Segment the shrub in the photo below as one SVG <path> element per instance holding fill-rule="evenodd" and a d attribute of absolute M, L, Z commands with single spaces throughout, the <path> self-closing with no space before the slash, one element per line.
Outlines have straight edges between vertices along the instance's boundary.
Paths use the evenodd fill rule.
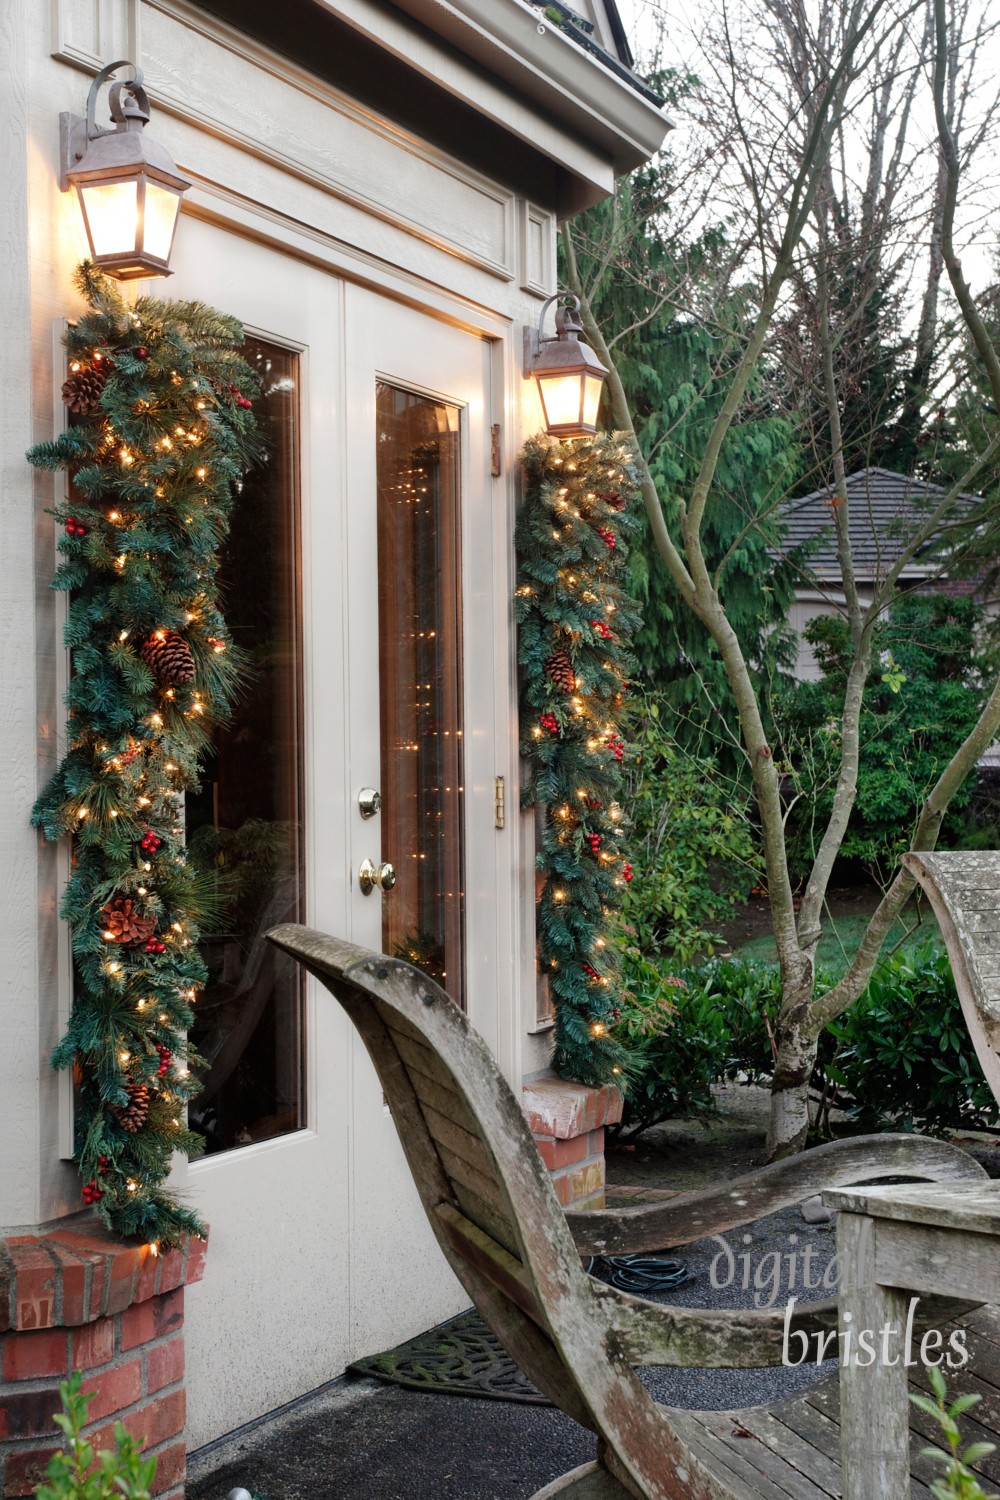
<path fill-rule="evenodd" d="M 1000 1111 L 980 1067 L 962 1014 L 947 954 L 938 942 L 930 942 L 913 949 L 890 954 L 880 961 L 864 994 L 829 1029 L 830 1048 L 824 1065 L 826 1074 L 852 1097 L 851 1116 L 865 1128 L 925 1129 L 938 1132 L 968 1122 L 972 1116 L 995 1122 Z"/>
<path fill-rule="evenodd" d="M 63 1411 L 53 1418 L 68 1440 L 68 1450 L 55 1453 L 47 1466 L 47 1483 L 35 1487 L 36 1500 L 123 1500 L 150 1500 L 150 1487 L 154 1479 L 157 1463 L 155 1456 L 143 1460 L 140 1449 L 119 1421 L 114 1426 L 114 1452 L 102 1451 L 95 1457 L 92 1446 L 81 1434 L 87 1419 L 87 1410 L 94 1393 L 84 1395 L 81 1391 L 81 1374 L 77 1372 L 59 1386 Z"/>
<path fill-rule="evenodd" d="M 861 1128 L 942 1131 L 975 1121 L 996 1122 L 1000 1111 L 982 1072 L 962 1015 L 947 955 L 939 941 L 884 956 L 859 1000 L 823 1033 L 814 1084 L 826 1108 L 833 1092 Z M 622 1130 L 629 1137 L 671 1117 L 709 1113 L 713 1109 L 712 1083 L 736 1077 L 756 1084 L 770 1077 L 773 1067 L 772 1037 L 781 994 L 778 966 L 752 960 L 716 959 L 673 976 L 658 963 L 632 949 L 625 956 L 625 973 L 634 993 L 623 1000 L 619 1032 L 630 1048 L 631 1066 Z M 832 977 L 818 970 L 817 985 L 827 987 Z"/>
<path fill-rule="evenodd" d="M 712 1086 L 725 1070 L 729 1046 L 725 1016 L 716 1001 L 632 947 L 623 953 L 622 974 L 628 989 L 620 1001 L 621 1015 L 614 1033 L 627 1046 L 629 1063 L 625 1107 L 621 1126 L 612 1132 L 630 1140 L 651 1126 L 673 1117 L 692 1117 L 710 1113 L 714 1108 Z"/>
<path fill-rule="evenodd" d="M 638 694 L 624 727 L 629 740 L 622 801 L 630 823 L 628 845 L 635 876 L 623 900 L 623 917 L 640 947 L 681 964 L 712 951 L 718 926 L 759 877 L 759 858 L 745 794 L 721 775 L 716 760 L 690 754 L 678 745 L 665 725 L 653 695 Z"/>

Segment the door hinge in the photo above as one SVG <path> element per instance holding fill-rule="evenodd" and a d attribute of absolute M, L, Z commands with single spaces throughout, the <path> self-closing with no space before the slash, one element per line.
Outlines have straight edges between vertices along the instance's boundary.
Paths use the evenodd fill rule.
<path fill-rule="evenodd" d="M 491 477 L 499 477 L 502 472 L 501 445 L 501 427 L 500 423 L 494 423 L 491 428 Z"/>
<path fill-rule="evenodd" d="M 495 814 L 495 828 L 502 829 L 505 825 L 505 780 L 501 774 L 495 777 L 495 800 L 494 804 Z"/>

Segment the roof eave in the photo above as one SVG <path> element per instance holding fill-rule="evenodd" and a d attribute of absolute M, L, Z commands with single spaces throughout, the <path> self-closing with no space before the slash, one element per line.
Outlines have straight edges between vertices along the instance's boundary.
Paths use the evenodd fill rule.
<path fill-rule="evenodd" d="M 584 50 L 524 0 L 394 0 L 398 8 L 419 21 L 461 51 L 606 152 L 619 175 L 645 163 L 656 153 L 673 123 L 661 107 L 617 75 L 592 54 Z"/>

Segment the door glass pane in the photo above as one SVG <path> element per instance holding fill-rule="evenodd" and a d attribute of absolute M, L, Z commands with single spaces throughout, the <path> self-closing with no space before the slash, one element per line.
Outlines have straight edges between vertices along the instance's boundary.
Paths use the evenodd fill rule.
<path fill-rule="evenodd" d="M 378 575 L 381 729 L 382 856 L 396 867 L 399 883 L 382 898 L 384 951 L 418 965 L 462 1005 L 464 985 L 462 692 L 459 409 L 379 382 L 377 389 Z"/>
<path fill-rule="evenodd" d="M 191 1103 L 190 1123 L 205 1135 L 207 1153 L 222 1151 L 299 1129 L 304 1125 L 302 1093 L 302 999 L 297 967 L 265 942 L 264 934 L 278 922 L 302 920 L 302 852 L 298 502 L 298 359 L 293 353 L 249 337 L 242 352 L 262 376 L 263 393 L 256 410 L 268 441 L 266 461 L 247 476 L 237 501 L 220 571 L 224 612 L 234 641 L 249 657 L 249 671 L 230 723 L 216 732 L 201 791 L 187 796 L 187 831 L 192 856 L 213 882 L 221 908 L 215 931 L 202 940 L 210 981 L 197 1003 L 191 1044 L 204 1058 L 201 1094 Z"/>

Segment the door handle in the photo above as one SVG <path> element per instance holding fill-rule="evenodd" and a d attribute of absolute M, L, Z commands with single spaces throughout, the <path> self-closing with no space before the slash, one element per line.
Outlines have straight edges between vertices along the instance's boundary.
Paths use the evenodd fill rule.
<path fill-rule="evenodd" d="M 395 885 L 397 881 L 397 874 L 394 867 L 391 863 L 385 862 L 376 865 L 367 857 L 362 863 L 358 872 L 358 879 L 361 892 L 366 895 L 370 894 L 376 886 L 382 893 L 388 893 Z"/>

